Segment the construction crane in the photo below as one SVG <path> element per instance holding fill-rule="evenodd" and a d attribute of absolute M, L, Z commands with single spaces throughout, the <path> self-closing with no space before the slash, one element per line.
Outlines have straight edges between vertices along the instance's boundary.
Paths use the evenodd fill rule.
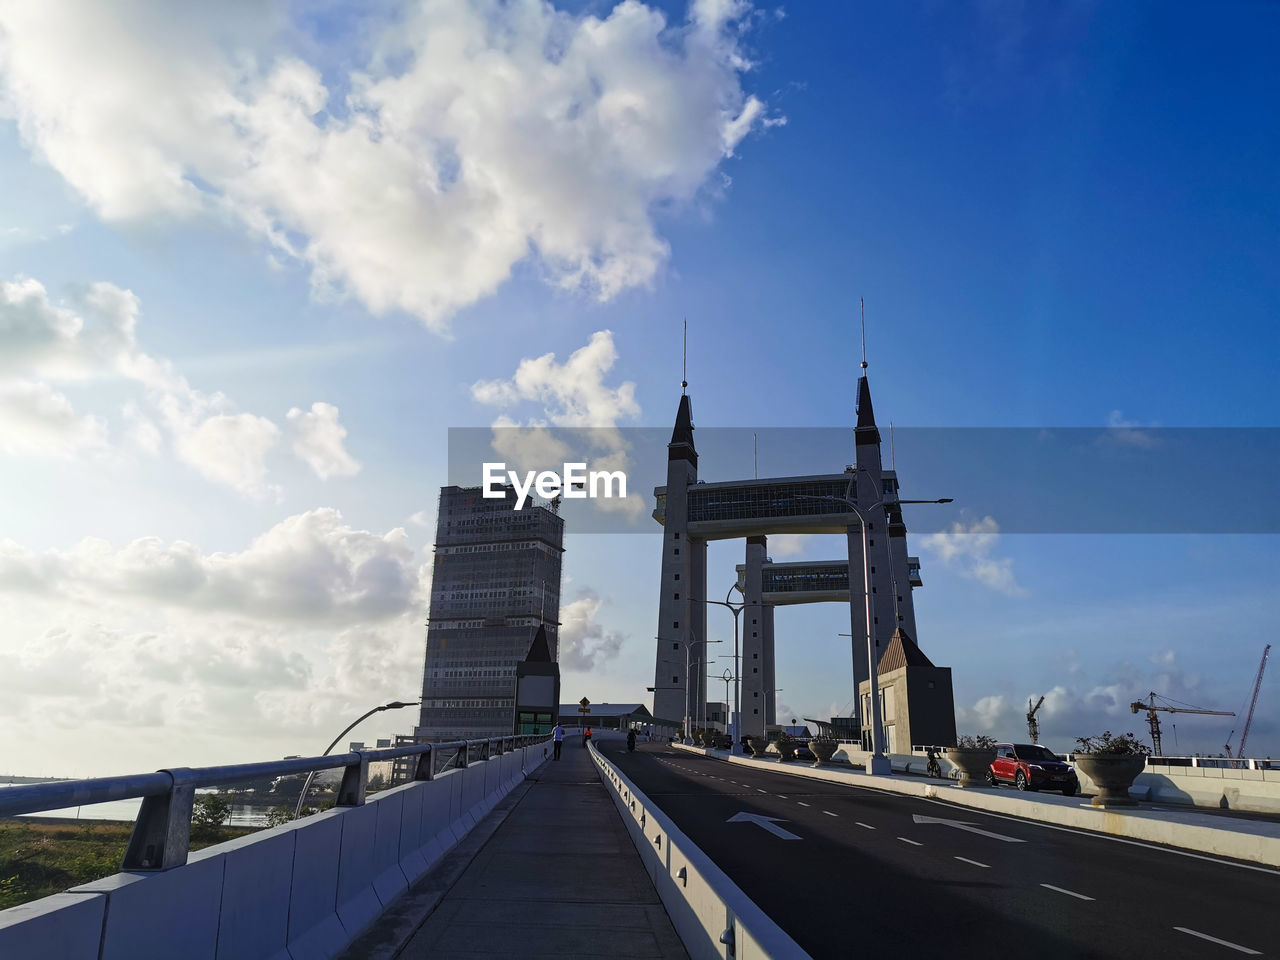
<path fill-rule="evenodd" d="M 1162 745 L 1159 718 L 1157 711 L 1176 713 L 1181 713 L 1226 716 L 1236 716 L 1234 712 L 1210 710 L 1198 708 L 1157 705 L 1155 701 L 1158 695 L 1150 691 L 1149 696 L 1149 702 L 1135 701 L 1130 704 L 1131 712 L 1135 714 L 1145 710 L 1148 715 L 1148 720 L 1153 746 L 1153 755 L 1162 756 Z"/>
<path fill-rule="evenodd" d="M 1236 757 L 1246 757 L 1245 749 L 1256 705 L 1260 692 L 1262 679 L 1268 659 L 1271 645 L 1267 644 L 1264 649 L 1256 678 L 1252 696 L 1238 747 L 1235 754 Z M 1228 735 L 1228 742 L 1225 747 L 1227 756 L 1232 756 L 1230 740 L 1235 731 Z"/>
<path fill-rule="evenodd" d="M 1033 706 L 1029 697 L 1028 702 L 1028 710 L 1026 717 L 1031 744 L 1038 744 L 1039 728 L 1039 724 L 1036 714 L 1046 698 L 1042 694 Z"/>

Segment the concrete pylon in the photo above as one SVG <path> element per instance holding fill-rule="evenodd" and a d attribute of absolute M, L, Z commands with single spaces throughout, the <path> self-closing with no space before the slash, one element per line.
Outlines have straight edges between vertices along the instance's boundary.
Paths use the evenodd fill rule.
<path fill-rule="evenodd" d="M 682 722 L 688 717 L 691 723 L 706 699 L 706 640 L 707 604 L 698 601 L 706 599 L 706 542 L 688 538 L 688 491 L 697 484 L 697 453 L 694 446 L 691 404 L 688 395 L 682 395 L 669 448 L 658 624 L 653 709 L 654 717 Z"/>
<path fill-rule="evenodd" d="M 746 606 L 741 616 L 742 625 L 741 702 L 744 735 L 763 736 L 769 715 L 768 702 L 772 692 L 771 670 L 766 642 L 764 618 L 762 568 L 767 559 L 767 538 L 762 535 L 746 538 L 743 595 Z"/>

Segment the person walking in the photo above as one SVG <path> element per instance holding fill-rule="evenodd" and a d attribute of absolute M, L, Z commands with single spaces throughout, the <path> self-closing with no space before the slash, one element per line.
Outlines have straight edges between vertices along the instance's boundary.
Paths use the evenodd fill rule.
<path fill-rule="evenodd" d="M 561 759 L 561 754 L 565 733 L 563 726 L 558 723 L 553 731 L 553 741 L 554 747 L 553 760 L 558 761 Z"/>

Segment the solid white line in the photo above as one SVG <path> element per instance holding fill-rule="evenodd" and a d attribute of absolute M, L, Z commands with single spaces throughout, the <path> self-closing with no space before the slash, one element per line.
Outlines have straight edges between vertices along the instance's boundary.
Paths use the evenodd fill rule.
<path fill-rule="evenodd" d="M 801 801 L 797 801 L 801 806 L 808 807 L 811 805 L 809 804 Z"/>
<path fill-rule="evenodd" d="M 1228 947 L 1249 955 L 1261 955 L 1259 951 L 1255 950 L 1184 927 L 1175 926 L 1173 929 L 1223 946 Z"/>
<path fill-rule="evenodd" d="M 838 815 L 829 811 L 823 811 L 823 813 L 830 816 L 837 817 Z"/>
<path fill-rule="evenodd" d="M 963 857 L 955 856 L 954 858 L 963 862 L 965 862 L 978 867 L 990 869 L 989 865 Z"/>
<path fill-rule="evenodd" d="M 1041 883 L 1040 886 L 1048 889 L 1086 901 L 1093 901 L 1096 899 L 1091 897 L 1049 884 Z"/>
<path fill-rule="evenodd" d="M 854 822 L 859 826 L 871 830 L 875 830 L 875 827 L 861 822 Z"/>

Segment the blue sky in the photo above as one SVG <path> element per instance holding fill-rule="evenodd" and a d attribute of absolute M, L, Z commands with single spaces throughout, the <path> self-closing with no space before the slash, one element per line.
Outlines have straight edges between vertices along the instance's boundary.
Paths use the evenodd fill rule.
<path fill-rule="evenodd" d="M 372 8 L 224 5 L 191 15 L 166 4 L 89 5 L 66 1 L 0 12 L 0 19 L 0 363 L 0 688 L 12 744 L 0 768 L 74 775 L 309 752 L 370 704 L 417 691 L 436 489 L 444 480 L 447 428 L 588 414 L 619 426 L 667 426 L 678 401 L 680 319 L 689 318 L 689 386 L 698 427 L 842 426 L 852 423 L 859 296 L 867 298 L 870 371 L 878 416 L 901 426 L 1274 427 L 1280 264 L 1276 36 L 1280 11 L 1268 4 L 1063 4 L 648 5 L 433 2 Z M 922 648 L 953 670 L 962 729 L 1017 736 L 1026 696 L 1049 692 L 1043 735 L 1060 749 L 1101 728 L 1139 728 L 1124 704 L 1150 690 L 1206 707 L 1241 710 L 1274 620 L 1278 549 L 1273 535 L 1001 535 L 995 512 L 962 515 L 963 531 L 911 543 L 925 563 L 917 604 Z M 566 561 L 566 696 L 633 702 L 651 682 L 657 555 L 635 537 L 571 536 Z M 847 711 L 847 610 L 815 608 L 779 616 L 779 700 L 798 715 Z M 1232 463 L 1187 463 L 1187 510 L 1230 510 Z M 524 360 L 555 354 L 537 388 L 502 407 L 478 400 L 474 384 L 511 381 Z M 1280 674 L 1265 679 L 1249 752 L 1280 752 Z M 1236 721 L 1180 722 L 1179 747 L 1215 753 Z M 774 557 L 839 555 L 838 541 L 778 543 Z M 711 567 L 728 586 L 741 545 L 715 545 Z"/>

